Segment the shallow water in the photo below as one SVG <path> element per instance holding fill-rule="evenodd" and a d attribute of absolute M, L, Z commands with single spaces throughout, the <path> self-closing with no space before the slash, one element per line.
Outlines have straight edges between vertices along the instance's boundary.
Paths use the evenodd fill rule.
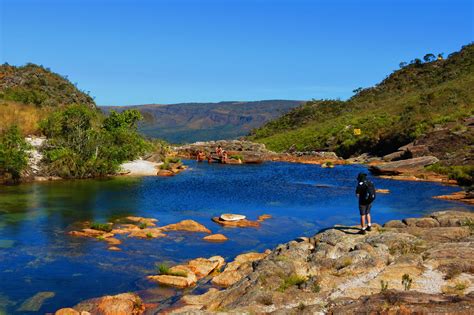
<path fill-rule="evenodd" d="M 262 251 L 299 236 L 311 236 L 320 229 L 335 224 L 357 224 L 359 218 L 354 190 L 356 174 L 366 169 L 361 166 L 337 166 L 333 169 L 324 169 L 314 165 L 282 163 L 267 163 L 260 165 L 228 166 L 187 161 L 190 169 L 174 177 L 119 178 L 104 180 L 89 180 L 36 183 L 0 188 L 0 312 L 14 313 L 24 301 L 39 292 L 50 291 L 55 293 L 54 297 L 46 299 L 37 313 L 53 312 L 62 307 L 72 306 L 82 300 L 103 295 L 142 290 L 143 295 L 148 297 L 156 295 L 156 300 L 174 294 L 174 290 L 157 286 L 144 280 L 146 275 L 154 273 L 154 265 L 161 262 L 178 263 L 192 258 L 222 255 L 228 260 L 245 251 Z M 73 223 L 86 220 L 105 222 L 128 215 L 134 215 L 157 218 L 160 225 L 177 222 L 184 219 L 193 219 L 205 225 L 215 233 L 222 233 L 230 238 L 226 243 L 209 243 L 201 240 L 203 234 L 171 232 L 167 238 L 149 240 L 125 239 L 119 252 L 108 251 L 106 243 L 95 239 L 70 237 L 63 232 Z M 382 223 L 388 220 L 420 216 L 435 210 L 457 207 L 474 210 L 474 208 L 463 204 L 433 199 L 432 196 L 454 192 L 460 188 L 431 183 L 394 181 L 374 178 L 375 187 L 390 189 L 392 193 L 385 195 L 379 194 L 372 210 L 374 221 Z M 246 214 L 251 220 L 264 213 L 271 214 L 273 218 L 264 222 L 260 228 L 223 228 L 212 222 L 210 218 L 225 212 Z"/>

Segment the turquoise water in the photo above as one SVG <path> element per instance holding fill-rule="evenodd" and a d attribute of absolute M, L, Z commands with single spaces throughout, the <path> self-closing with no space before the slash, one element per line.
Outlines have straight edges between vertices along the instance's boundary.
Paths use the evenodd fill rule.
<path fill-rule="evenodd" d="M 146 275 L 153 274 L 155 262 L 178 263 L 192 258 L 222 255 L 228 260 L 245 251 L 262 251 L 299 236 L 310 236 L 322 228 L 335 224 L 357 224 L 359 219 L 354 191 L 356 174 L 366 169 L 361 166 L 337 166 L 333 169 L 323 169 L 318 166 L 286 163 L 267 163 L 260 165 L 230 166 L 186 161 L 190 169 L 174 177 L 119 178 L 103 180 L 65 181 L 27 184 L 0 188 L 0 312 L 14 313 L 24 301 L 39 292 L 50 291 L 55 293 L 54 297 L 46 299 L 37 313 L 53 312 L 62 307 L 72 306 L 82 300 L 107 294 L 137 291 L 148 301 L 159 301 L 175 294 L 175 290 L 158 286 L 145 280 Z M 170 232 L 167 238 L 147 240 L 123 238 L 120 252 L 107 251 L 107 244 L 95 239 L 71 237 L 64 232 L 73 224 L 84 220 L 105 222 L 128 215 L 134 215 L 157 218 L 159 226 L 186 219 L 193 219 L 205 225 L 215 233 L 222 233 L 230 238 L 226 243 L 209 243 L 202 240 L 202 234 L 194 233 Z M 419 216 L 435 210 L 458 207 L 474 210 L 467 205 L 433 199 L 432 196 L 454 192 L 460 188 L 431 183 L 395 181 L 373 178 L 376 187 L 390 189 L 392 193 L 385 195 L 379 194 L 373 208 L 373 221 L 382 223 L 390 219 Z M 274 216 L 259 228 L 223 228 L 212 222 L 210 218 L 225 212 L 246 214 L 251 220 L 264 213 Z"/>

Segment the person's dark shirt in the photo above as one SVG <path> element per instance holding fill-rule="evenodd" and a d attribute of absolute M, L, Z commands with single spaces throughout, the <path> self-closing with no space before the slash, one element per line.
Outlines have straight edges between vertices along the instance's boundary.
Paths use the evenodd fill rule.
<path fill-rule="evenodd" d="M 366 185 L 365 181 L 358 183 L 356 189 L 356 194 L 358 194 L 359 198 L 359 204 L 364 205 L 370 204 L 369 203 L 366 198 L 367 197 L 368 189 L 367 185 Z"/>

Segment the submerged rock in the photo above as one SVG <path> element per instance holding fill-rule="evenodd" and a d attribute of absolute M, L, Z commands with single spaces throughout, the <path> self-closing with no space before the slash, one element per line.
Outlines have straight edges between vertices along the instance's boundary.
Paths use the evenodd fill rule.
<path fill-rule="evenodd" d="M 55 292 L 44 291 L 46 292 L 39 292 L 33 296 L 24 301 L 17 310 L 17 312 L 38 312 L 41 308 L 45 300 L 49 299 L 55 296 Z"/>
<path fill-rule="evenodd" d="M 218 218 L 223 221 L 237 221 L 242 220 L 246 218 L 246 216 L 238 214 L 223 214 Z"/>
<path fill-rule="evenodd" d="M 212 217 L 212 221 L 226 227 L 259 227 L 260 225 L 261 224 L 257 221 L 252 221 L 245 219 L 243 219 L 235 221 L 226 221 L 222 220 L 218 217 L 214 217 L 213 219 Z"/>

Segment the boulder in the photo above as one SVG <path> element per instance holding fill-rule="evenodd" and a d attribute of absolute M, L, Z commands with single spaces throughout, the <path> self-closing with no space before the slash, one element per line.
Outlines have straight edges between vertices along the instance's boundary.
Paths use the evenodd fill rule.
<path fill-rule="evenodd" d="M 126 218 L 125 216 L 125 220 L 133 222 L 137 224 L 145 224 L 148 226 L 156 226 L 156 223 L 158 220 L 154 218 L 147 218 L 135 216 L 127 216 Z"/>
<path fill-rule="evenodd" d="M 81 315 L 81 313 L 71 308 L 64 308 L 55 312 L 55 315 Z"/>
<path fill-rule="evenodd" d="M 439 227 L 440 225 L 438 221 L 432 218 L 407 218 L 409 219 L 404 219 L 403 221 L 407 226 L 412 227 L 430 228 L 433 227 Z"/>
<path fill-rule="evenodd" d="M 405 228 L 406 226 L 407 225 L 400 220 L 391 220 L 387 222 L 383 225 L 383 226 L 387 228 Z"/>
<path fill-rule="evenodd" d="M 128 235 L 128 237 L 145 238 L 155 238 L 164 237 L 167 235 L 163 233 L 161 228 L 146 228 L 144 229 L 140 229 L 131 231 Z"/>
<path fill-rule="evenodd" d="M 84 301 L 73 307 L 73 309 L 79 312 L 88 312 L 92 314 L 105 315 L 129 315 L 127 314 L 138 315 L 143 314 L 145 309 L 144 305 L 140 297 L 135 294 L 131 293 L 125 293 L 112 296 L 106 296 L 92 299 Z"/>
<path fill-rule="evenodd" d="M 162 227 L 160 229 L 164 231 L 181 231 L 194 232 L 211 233 L 211 231 L 203 225 L 193 220 L 184 220 L 174 224 L 170 224 Z"/>
<path fill-rule="evenodd" d="M 187 266 L 181 265 L 170 268 L 170 272 L 176 272 L 185 273 L 187 276 L 167 275 L 156 275 L 148 276 L 148 279 L 159 283 L 164 285 L 175 286 L 173 287 L 184 288 L 189 287 L 195 285 L 198 279 L 192 270 Z"/>
<path fill-rule="evenodd" d="M 156 175 L 164 177 L 168 177 L 173 176 L 176 174 L 173 171 L 169 170 L 160 169 L 157 173 Z"/>
<path fill-rule="evenodd" d="M 215 256 L 211 258 L 213 259 L 197 258 L 190 261 L 189 261 L 187 265 L 192 272 L 196 275 L 197 279 L 200 279 L 207 276 L 208 275 L 222 264 L 223 258 L 219 256 Z"/>
<path fill-rule="evenodd" d="M 228 263 L 223 272 L 214 277 L 211 281 L 214 284 L 223 287 L 228 287 L 232 285 L 238 281 L 248 273 L 252 270 L 252 262 L 260 260 L 268 256 L 268 253 L 258 253 L 252 252 L 250 253 L 242 254 L 235 257 L 234 261 Z"/>
<path fill-rule="evenodd" d="M 436 157 L 430 156 L 424 156 L 420 157 L 381 164 L 375 165 L 370 166 L 369 170 L 374 174 L 379 175 L 398 175 L 408 171 L 417 171 L 421 170 L 426 166 L 433 164 L 439 161 Z"/>
<path fill-rule="evenodd" d="M 228 240 L 228 239 L 225 235 L 221 234 L 213 234 L 203 237 L 204 240 L 212 242 L 223 242 Z"/>
<path fill-rule="evenodd" d="M 403 157 L 406 153 L 406 151 L 398 151 L 391 153 L 384 156 L 383 155 L 383 160 L 387 162 L 398 160 L 402 159 Z"/>
<path fill-rule="evenodd" d="M 474 222 L 474 212 L 466 211 L 462 211 L 448 210 L 446 211 L 440 211 L 432 213 L 430 216 L 439 222 L 441 227 L 449 227 L 466 225 L 471 222 Z"/>

